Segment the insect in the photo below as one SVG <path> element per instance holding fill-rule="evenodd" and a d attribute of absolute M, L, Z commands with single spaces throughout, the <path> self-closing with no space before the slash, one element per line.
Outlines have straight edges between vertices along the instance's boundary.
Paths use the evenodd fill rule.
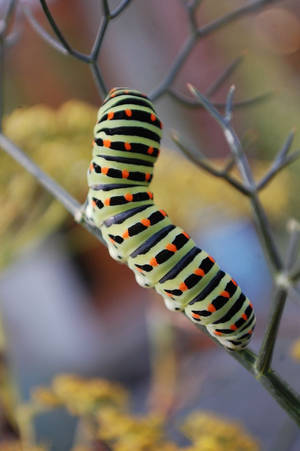
<path fill-rule="evenodd" d="M 114 88 L 109 93 L 98 112 L 96 125 L 94 129 L 93 157 L 88 170 L 88 182 L 89 190 L 84 214 L 96 227 L 100 228 L 111 257 L 121 262 L 125 262 L 134 273 L 137 281 L 142 287 L 153 287 L 164 299 L 167 308 L 174 311 L 184 311 L 187 317 L 196 323 L 206 326 L 208 332 L 227 348 L 237 350 L 246 348 L 256 323 L 252 304 L 229 274 L 221 270 L 213 258 L 199 248 L 186 232 L 172 223 L 166 212 L 154 204 L 153 195 L 149 188 L 152 177 L 154 164 L 159 154 L 159 148 L 162 131 L 162 124 L 147 96 L 137 91 L 124 88 Z"/>

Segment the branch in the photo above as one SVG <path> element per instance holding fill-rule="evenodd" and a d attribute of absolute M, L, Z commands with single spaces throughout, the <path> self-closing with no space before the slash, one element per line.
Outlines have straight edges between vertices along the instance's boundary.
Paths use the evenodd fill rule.
<path fill-rule="evenodd" d="M 168 91 L 169 93 L 171 85 L 177 76 L 183 64 L 200 38 L 203 38 L 215 31 L 250 13 L 253 13 L 263 8 L 264 6 L 278 2 L 280 0 L 253 0 L 251 3 L 237 9 L 212 22 L 211 23 L 197 29 L 195 27 L 194 15 L 196 6 L 198 6 L 198 2 L 192 2 L 190 8 L 188 6 L 188 17 L 191 24 L 191 31 L 174 61 L 169 71 L 158 87 L 151 92 L 149 96 L 152 101 L 155 101 Z"/>
<path fill-rule="evenodd" d="M 236 360 L 249 372 L 254 376 L 290 416 L 299 426 L 300 424 L 300 396 L 282 379 L 271 369 L 258 376 L 257 375 L 255 364 L 258 356 L 248 348 L 239 352 L 227 350 L 225 351 Z M 202 330 L 202 332 L 209 336 L 218 346 L 222 346 L 216 339 L 209 334 L 205 327 L 194 323 L 197 328 Z"/>
<path fill-rule="evenodd" d="M 245 53 L 244 53 L 233 60 L 223 71 L 215 81 L 211 83 L 211 84 L 207 89 L 205 93 L 206 97 L 210 98 L 211 97 L 215 94 L 224 83 L 224 82 L 228 80 L 229 78 L 240 65 L 243 61 L 245 56 Z"/>
<path fill-rule="evenodd" d="M 271 262 L 275 269 L 279 271 L 283 268 L 281 257 L 273 236 L 269 222 L 263 207 L 259 199 L 251 169 L 238 137 L 234 130 L 228 122 L 218 111 L 211 102 L 196 89 L 191 85 L 187 85 L 192 93 L 203 105 L 207 110 L 215 119 L 222 129 L 226 140 L 232 153 L 236 160 L 236 163 L 238 167 L 245 184 L 244 185 L 251 193 L 250 197 L 251 203 L 258 227 L 261 233 L 265 247 Z"/>

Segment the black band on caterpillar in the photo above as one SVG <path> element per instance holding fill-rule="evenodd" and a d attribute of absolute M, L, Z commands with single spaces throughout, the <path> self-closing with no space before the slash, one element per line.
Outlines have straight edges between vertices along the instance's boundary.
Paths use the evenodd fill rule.
<path fill-rule="evenodd" d="M 138 283 L 145 287 L 154 287 L 164 299 L 167 307 L 172 310 L 184 311 L 193 322 L 205 325 L 209 333 L 228 349 L 239 350 L 247 346 L 255 326 L 255 316 L 252 305 L 236 283 L 228 274 L 221 270 L 212 257 L 197 247 L 192 239 L 180 228 L 172 224 L 166 213 L 154 204 L 152 193 L 147 189 L 152 177 L 153 166 L 158 156 L 162 125 L 149 99 L 142 93 L 124 88 L 113 88 L 99 110 L 93 145 L 93 157 L 88 172 L 89 191 L 87 200 L 86 215 L 101 231 L 112 257 L 117 260 L 126 262 L 134 273 Z"/>

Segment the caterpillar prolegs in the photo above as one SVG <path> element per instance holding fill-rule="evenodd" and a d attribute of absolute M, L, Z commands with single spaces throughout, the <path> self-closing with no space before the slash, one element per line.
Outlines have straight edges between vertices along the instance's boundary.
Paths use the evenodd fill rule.
<path fill-rule="evenodd" d="M 153 195 L 148 186 L 152 179 L 153 167 L 159 153 L 162 125 L 150 100 L 140 92 L 123 88 L 113 88 L 98 111 L 97 122 L 94 130 L 93 157 L 88 170 L 88 181 L 89 189 L 85 212 L 88 219 L 101 229 L 103 237 L 107 244 L 111 256 L 118 261 L 126 262 L 135 275 L 137 282 L 144 287 L 153 287 L 164 299 L 167 309 L 183 311 L 194 322 L 205 326 L 211 335 L 227 348 L 239 350 L 247 346 L 255 325 L 255 316 L 252 305 L 231 276 L 221 270 L 212 257 L 197 247 L 192 239 L 179 227 L 172 224 L 166 212 L 155 205 L 153 201 Z"/>

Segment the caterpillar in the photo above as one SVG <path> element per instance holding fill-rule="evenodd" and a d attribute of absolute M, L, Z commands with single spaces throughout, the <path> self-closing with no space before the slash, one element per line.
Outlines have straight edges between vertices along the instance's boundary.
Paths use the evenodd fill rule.
<path fill-rule="evenodd" d="M 175 311 L 183 311 L 191 321 L 205 326 L 210 334 L 229 350 L 241 350 L 247 346 L 255 326 L 255 316 L 252 304 L 229 274 L 221 270 L 213 258 L 198 247 L 186 232 L 172 223 L 166 212 L 154 204 L 153 195 L 149 188 L 153 173 L 154 164 L 159 154 L 159 149 L 162 132 L 162 124 L 150 100 L 143 94 L 138 91 L 124 88 L 114 88 L 108 94 L 98 112 L 96 125 L 94 129 L 93 156 L 88 171 L 88 183 L 89 189 L 85 209 L 85 214 L 88 220 L 100 229 L 112 258 L 120 262 L 126 262 L 135 275 L 137 283 L 144 287 L 153 287 L 163 298 L 168 309 Z"/>

